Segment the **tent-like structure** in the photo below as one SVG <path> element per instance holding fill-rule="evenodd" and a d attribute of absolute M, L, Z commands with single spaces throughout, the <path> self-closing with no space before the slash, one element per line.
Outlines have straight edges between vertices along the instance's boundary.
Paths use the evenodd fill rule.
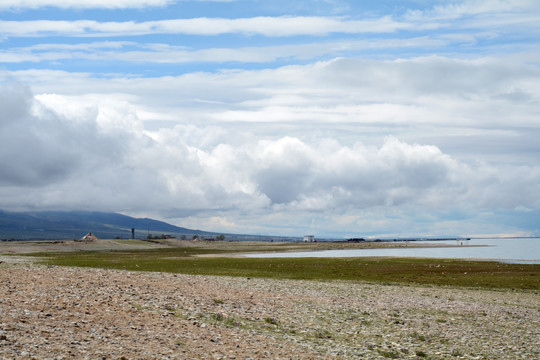
<path fill-rule="evenodd" d="M 94 234 L 93 236 L 92 232 L 89 232 L 89 233 L 80 239 L 80 241 L 91 241 L 98 240 L 98 239 Z"/>

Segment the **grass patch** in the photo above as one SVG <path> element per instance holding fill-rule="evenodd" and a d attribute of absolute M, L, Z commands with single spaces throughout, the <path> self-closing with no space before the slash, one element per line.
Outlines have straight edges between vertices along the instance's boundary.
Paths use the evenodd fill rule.
<path fill-rule="evenodd" d="M 423 342 L 426 341 L 426 337 L 424 335 L 417 333 L 419 332 L 414 331 L 411 335 L 411 337 L 415 339 Z"/>
<path fill-rule="evenodd" d="M 241 326 L 241 322 L 236 320 L 235 319 L 231 317 L 226 317 L 224 321 L 224 325 L 227 327 L 236 327 Z"/>
<path fill-rule="evenodd" d="M 278 321 L 274 318 L 268 317 L 267 316 L 264 320 L 266 323 L 274 325 L 278 325 Z"/>
<path fill-rule="evenodd" d="M 120 269 L 124 270 L 181 273 L 199 275 L 213 275 L 318 280 L 337 280 L 368 281 L 386 284 L 393 283 L 408 283 L 502 289 L 540 289 L 540 264 L 508 264 L 495 262 L 446 259 L 380 258 L 243 258 L 227 257 L 197 257 L 193 255 L 222 254 L 241 251 L 239 248 L 229 249 L 222 249 L 187 247 L 122 251 L 93 251 L 83 252 L 37 253 L 29 255 L 38 257 L 41 263 L 49 265 Z"/>
<path fill-rule="evenodd" d="M 451 355 L 455 357 L 460 357 L 464 356 L 463 352 L 459 351 L 461 350 L 454 349 L 454 351 L 453 349 Z"/>
<path fill-rule="evenodd" d="M 327 330 L 320 330 L 315 333 L 315 337 L 319 339 L 330 339 L 332 338 L 332 334 Z"/>
<path fill-rule="evenodd" d="M 397 351 L 391 350 L 378 350 L 379 354 L 384 357 L 387 358 L 391 359 L 395 359 L 400 357 L 400 355 Z"/>
<path fill-rule="evenodd" d="M 426 357 L 426 353 L 420 350 L 419 350 L 415 352 L 416 356 L 419 357 Z"/>

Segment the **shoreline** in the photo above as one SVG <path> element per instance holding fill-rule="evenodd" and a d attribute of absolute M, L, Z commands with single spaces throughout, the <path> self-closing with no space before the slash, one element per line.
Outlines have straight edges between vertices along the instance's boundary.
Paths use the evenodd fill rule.
<path fill-rule="evenodd" d="M 202 248 L 231 249 L 240 248 L 239 253 L 256 252 L 287 252 L 354 249 L 414 248 L 429 248 L 478 247 L 486 245 L 451 244 L 433 243 L 434 244 L 419 243 L 415 241 L 393 241 L 377 242 L 373 241 L 361 242 L 316 242 L 312 243 L 294 242 L 241 242 L 215 241 L 209 242 L 172 239 L 157 241 L 150 241 L 139 239 L 132 240 L 118 239 L 100 239 L 92 241 L 66 240 L 28 240 L 6 241 L 0 242 L 0 254 L 23 254 L 39 252 L 99 251 L 143 250 L 173 247 Z M 244 250 L 249 247 L 255 250 Z"/>

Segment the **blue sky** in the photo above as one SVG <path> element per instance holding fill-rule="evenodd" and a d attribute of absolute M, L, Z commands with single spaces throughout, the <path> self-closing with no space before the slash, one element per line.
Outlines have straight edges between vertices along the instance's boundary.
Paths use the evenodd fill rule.
<path fill-rule="evenodd" d="M 288 235 L 395 237 L 414 236 L 540 235 L 540 46 L 540 2 L 531 0 L 411 1 L 362 1 L 328 0 L 303 1 L 79 0 L 2 0 L 0 8 L 0 208 L 8 210 L 101 210 L 157 218 L 182 226 L 224 232 Z"/>

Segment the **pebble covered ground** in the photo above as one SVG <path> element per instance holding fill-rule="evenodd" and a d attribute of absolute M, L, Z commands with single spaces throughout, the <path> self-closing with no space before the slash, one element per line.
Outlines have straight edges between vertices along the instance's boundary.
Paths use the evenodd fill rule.
<path fill-rule="evenodd" d="M 9 263 L 5 258 L 0 260 L 0 359 L 353 359 L 540 359 L 540 295 L 539 291 L 487 290 L 334 281 L 330 282 L 220 277 L 40 266 L 29 263 Z"/>

